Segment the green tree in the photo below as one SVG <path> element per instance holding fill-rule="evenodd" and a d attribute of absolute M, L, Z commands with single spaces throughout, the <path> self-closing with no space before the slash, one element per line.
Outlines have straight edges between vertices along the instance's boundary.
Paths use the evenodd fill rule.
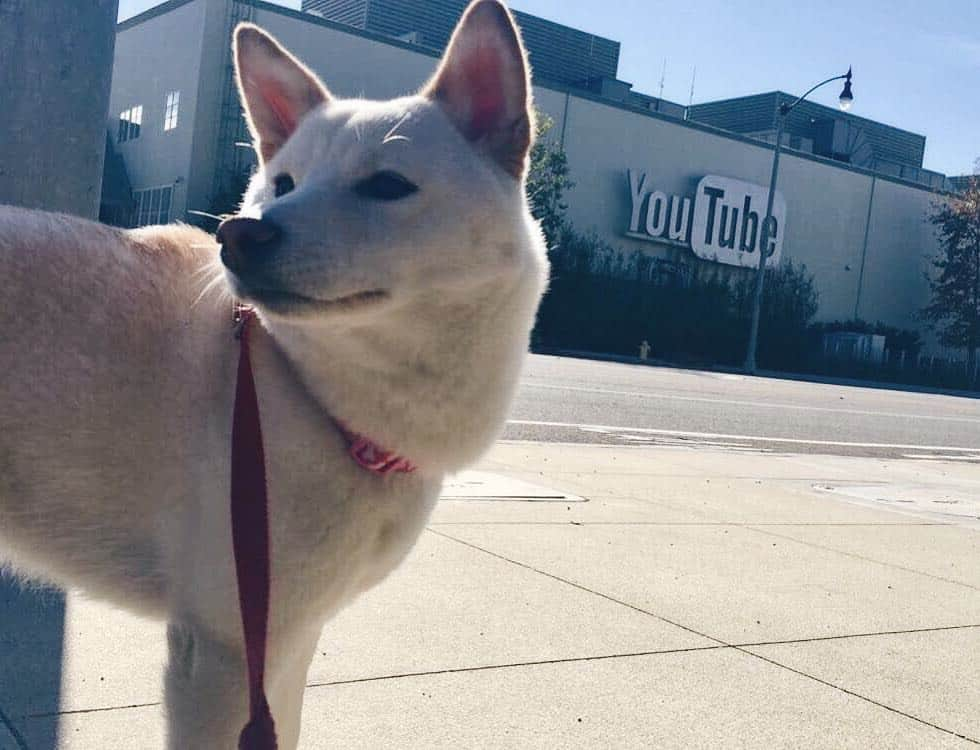
<path fill-rule="evenodd" d="M 819 308 L 819 295 L 813 276 L 804 264 L 795 265 L 787 258 L 776 268 L 767 271 L 767 281 L 763 291 L 763 304 L 759 332 L 759 361 L 767 368 L 797 370 L 805 362 L 809 346 L 806 333 Z M 735 283 L 733 290 L 739 312 L 747 326 L 751 316 L 752 298 L 754 294 L 754 279 L 744 275 L 740 282 Z"/>
<path fill-rule="evenodd" d="M 570 179 L 567 156 L 560 142 L 548 137 L 555 123 L 548 116 L 538 113 L 535 144 L 531 150 L 529 171 L 527 181 L 527 194 L 533 216 L 540 222 L 549 250 L 558 244 L 565 222 L 565 214 L 567 207 L 563 195 L 575 185 Z"/>
<path fill-rule="evenodd" d="M 944 345 L 963 348 L 967 351 L 970 382 L 977 383 L 977 351 L 980 346 L 980 181 L 972 180 L 968 188 L 960 194 L 934 207 L 929 220 L 936 228 L 941 250 L 932 260 L 934 274 L 928 276 L 932 292 L 931 303 L 921 311 Z"/>

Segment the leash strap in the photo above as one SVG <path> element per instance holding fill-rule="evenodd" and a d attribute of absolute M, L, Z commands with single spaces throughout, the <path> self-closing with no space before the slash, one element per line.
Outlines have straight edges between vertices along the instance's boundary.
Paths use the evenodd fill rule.
<path fill-rule="evenodd" d="M 239 736 L 239 750 L 278 750 L 274 722 L 264 689 L 264 679 L 270 591 L 270 551 L 268 505 L 264 452 L 257 395 L 251 366 L 248 335 L 250 324 L 257 315 L 250 307 L 238 306 L 236 310 L 236 333 L 240 346 L 232 430 L 231 481 L 231 520 L 239 602 L 246 652 L 249 693 L 249 720 Z M 349 444 L 349 454 L 362 468 L 382 476 L 398 473 L 413 473 L 417 466 L 403 457 L 383 449 L 372 441 L 339 425 Z"/>
<path fill-rule="evenodd" d="M 264 678 L 270 587 L 270 570 L 268 504 L 264 454 L 258 403 L 249 354 L 248 327 L 255 315 L 251 309 L 241 308 L 238 312 L 240 350 L 232 428 L 231 483 L 231 511 L 233 542 L 240 608 L 246 651 L 250 707 L 249 720 L 240 734 L 238 750 L 277 750 L 277 741 L 274 723 L 264 689 Z"/>

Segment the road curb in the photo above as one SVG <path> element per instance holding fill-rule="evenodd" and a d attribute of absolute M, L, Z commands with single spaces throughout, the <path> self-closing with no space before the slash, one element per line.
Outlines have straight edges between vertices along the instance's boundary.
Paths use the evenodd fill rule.
<path fill-rule="evenodd" d="M 769 370 L 758 370 L 752 375 L 745 373 L 741 368 L 716 365 L 707 365 L 699 367 L 682 365 L 665 360 L 649 358 L 645 360 L 631 356 L 589 351 L 547 348 L 535 348 L 533 354 L 620 363 L 672 369 L 691 372 L 706 372 L 741 375 L 745 377 L 755 377 L 803 382 L 880 390 L 950 396 L 980 400 L 980 392 L 957 389 L 943 389 L 934 387 L 850 378 L 844 378 Z"/>

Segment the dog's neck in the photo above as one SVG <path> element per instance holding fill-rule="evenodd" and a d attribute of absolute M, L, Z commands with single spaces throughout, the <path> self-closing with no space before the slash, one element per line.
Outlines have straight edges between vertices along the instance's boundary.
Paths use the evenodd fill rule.
<path fill-rule="evenodd" d="M 274 339 L 279 343 L 305 386 L 333 419 L 418 466 L 423 473 L 440 474 L 458 469 L 478 458 L 499 434 L 517 383 L 528 342 L 539 285 L 538 279 L 517 280 L 507 292 L 485 290 L 471 295 L 471 299 L 460 303 L 432 300 L 415 302 L 397 312 L 401 325 L 366 325 L 362 327 L 305 327 L 266 321 Z"/>

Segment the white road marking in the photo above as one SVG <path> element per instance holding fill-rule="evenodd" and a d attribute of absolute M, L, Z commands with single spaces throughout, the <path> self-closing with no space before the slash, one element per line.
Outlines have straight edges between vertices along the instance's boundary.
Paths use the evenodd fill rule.
<path fill-rule="evenodd" d="M 646 392 L 628 391 L 588 387 L 555 385 L 534 383 L 523 380 L 522 386 L 533 388 L 636 397 L 654 399 L 770 408 L 804 411 L 825 412 L 843 415 L 877 416 L 915 420 L 926 420 L 975 423 L 980 424 L 980 417 L 941 416 L 925 414 L 913 414 L 812 406 L 731 399 L 684 396 Z"/>
<path fill-rule="evenodd" d="M 909 453 L 902 456 L 905 458 L 922 460 L 943 461 L 957 461 L 976 462 L 980 461 L 980 455 L 975 456 L 971 455 L 963 455 L 959 456 L 953 455 L 931 454 L 919 454 Z"/>
<path fill-rule="evenodd" d="M 628 433 L 687 437 L 703 439 L 726 440 L 742 440 L 799 445 L 818 445 L 844 447 L 914 450 L 942 451 L 980 455 L 980 447 L 976 448 L 953 446 L 936 446 L 912 444 L 868 443 L 861 442 L 833 441 L 796 438 L 788 438 L 700 432 L 636 427 L 525 420 L 508 420 L 507 424 L 522 426 L 535 426 L 579 429 L 584 431 Z"/>

